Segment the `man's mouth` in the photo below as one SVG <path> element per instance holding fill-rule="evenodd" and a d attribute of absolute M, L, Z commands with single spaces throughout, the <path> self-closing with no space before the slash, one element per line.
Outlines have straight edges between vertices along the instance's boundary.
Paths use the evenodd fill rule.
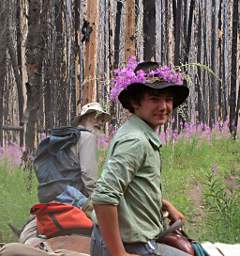
<path fill-rule="evenodd" d="M 156 117 L 160 118 L 164 118 L 168 117 L 168 114 L 157 114 Z"/>

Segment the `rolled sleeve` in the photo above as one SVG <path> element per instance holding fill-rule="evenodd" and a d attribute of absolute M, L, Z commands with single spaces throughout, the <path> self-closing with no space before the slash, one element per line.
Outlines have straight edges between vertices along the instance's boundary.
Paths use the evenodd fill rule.
<path fill-rule="evenodd" d="M 145 153 L 145 146 L 142 140 L 135 138 L 131 138 L 127 139 L 124 139 L 124 141 L 117 141 L 112 145 L 110 150 L 110 154 L 106 162 L 101 176 L 97 183 L 96 188 L 92 196 L 93 204 L 107 204 L 118 205 L 121 199 L 129 184 L 133 179 L 136 172 L 140 167 L 144 159 Z"/>

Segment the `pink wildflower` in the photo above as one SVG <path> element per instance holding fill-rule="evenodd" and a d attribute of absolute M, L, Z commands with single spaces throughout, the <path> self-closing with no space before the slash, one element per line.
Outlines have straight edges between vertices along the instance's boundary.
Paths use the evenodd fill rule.
<path fill-rule="evenodd" d="M 150 71 L 149 73 L 145 73 L 143 70 L 139 70 L 139 71 L 135 73 L 134 71 L 136 67 L 138 64 L 135 57 L 130 57 L 126 66 L 127 67 L 120 68 L 115 70 L 114 72 L 115 76 L 113 80 L 112 81 L 112 86 L 113 86 L 110 92 L 110 99 L 113 101 L 117 101 L 119 94 L 131 84 L 136 83 L 153 83 L 157 81 L 162 81 L 170 83 L 173 83 L 177 85 L 182 85 L 183 83 L 183 77 L 181 73 L 176 71 L 172 68 L 168 66 L 163 66 L 154 70 Z"/>

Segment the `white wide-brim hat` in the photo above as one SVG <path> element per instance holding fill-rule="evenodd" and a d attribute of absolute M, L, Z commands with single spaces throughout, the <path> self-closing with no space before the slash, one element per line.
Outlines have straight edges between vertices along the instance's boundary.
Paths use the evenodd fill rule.
<path fill-rule="evenodd" d="M 96 112 L 96 115 L 99 115 L 103 117 L 105 121 L 111 120 L 110 119 L 110 114 L 108 112 L 104 111 L 100 104 L 97 102 L 92 102 L 85 105 L 81 108 L 81 110 L 80 114 L 76 116 L 75 121 L 75 122 L 79 122 L 83 119 L 82 118 L 91 113 Z"/>

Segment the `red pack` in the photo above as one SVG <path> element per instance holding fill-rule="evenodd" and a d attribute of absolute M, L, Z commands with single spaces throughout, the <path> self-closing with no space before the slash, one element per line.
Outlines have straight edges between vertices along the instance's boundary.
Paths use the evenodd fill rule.
<path fill-rule="evenodd" d="M 60 235 L 65 235 L 75 233 L 90 236 L 93 224 L 92 222 L 81 209 L 72 205 L 62 203 L 54 202 L 48 203 L 41 203 L 33 205 L 30 212 L 36 216 L 37 225 L 38 233 L 47 236 L 48 238 Z"/>

